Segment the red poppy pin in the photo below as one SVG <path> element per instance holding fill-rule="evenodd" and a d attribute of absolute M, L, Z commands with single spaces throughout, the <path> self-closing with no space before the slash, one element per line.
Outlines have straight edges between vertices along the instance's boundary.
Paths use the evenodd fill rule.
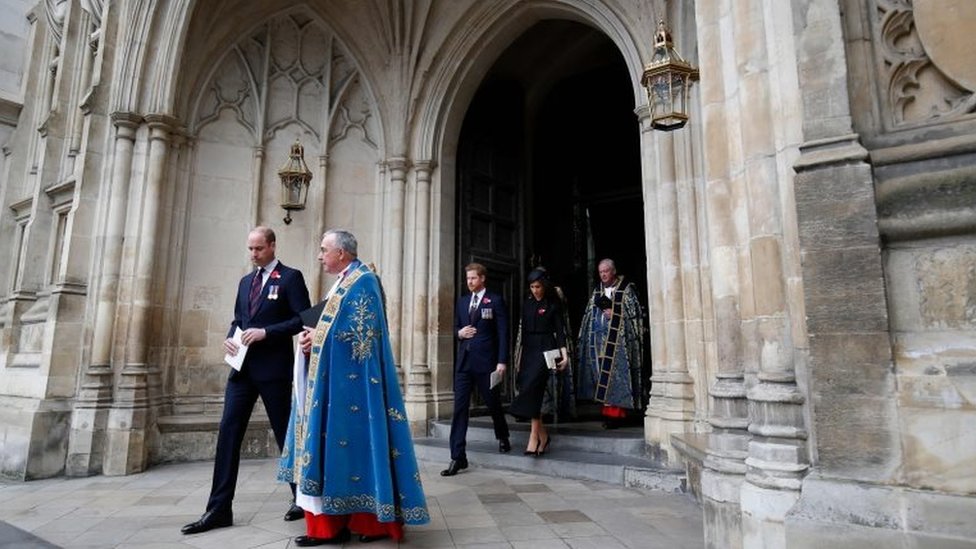
<path fill-rule="evenodd" d="M 482 303 L 488 304 L 492 302 L 491 301 L 488 297 L 484 297 L 482 300 Z"/>
<path fill-rule="evenodd" d="M 545 313 L 546 309 L 544 308 L 539 308 L 538 310 L 538 314 L 541 315 L 543 315 Z"/>
<path fill-rule="evenodd" d="M 275 270 L 270 274 L 270 278 L 273 279 L 280 279 L 281 277 L 280 273 L 276 270 Z"/>

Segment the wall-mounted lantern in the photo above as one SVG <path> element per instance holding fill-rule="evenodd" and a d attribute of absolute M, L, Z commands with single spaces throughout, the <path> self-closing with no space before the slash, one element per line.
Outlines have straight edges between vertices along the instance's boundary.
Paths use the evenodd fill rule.
<path fill-rule="evenodd" d="M 663 20 L 660 20 L 655 38 L 655 52 L 650 63 L 645 65 L 641 82 L 647 91 L 652 127 L 662 131 L 672 131 L 683 127 L 688 120 L 689 95 L 691 84 L 699 79 L 699 71 L 681 58 L 674 48 L 670 32 Z"/>
<path fill-rule="evenodd" d="M 282 220 L 287 224 L 291 224 L 291 211 L 305 209 L 309 185 L 312 175 L 304 160 L 304 149 L 300 142 L 296 139 L 295 143 L 291 145 L 289 157 L 279 170 L 278 174 L 281 179 L 282 190 L 281 207 L 286 210 L 286 217 Z"/>

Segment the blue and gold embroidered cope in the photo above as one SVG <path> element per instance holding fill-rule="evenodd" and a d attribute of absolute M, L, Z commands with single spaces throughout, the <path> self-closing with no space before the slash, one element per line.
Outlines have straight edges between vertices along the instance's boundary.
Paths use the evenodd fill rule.
<path fill-rule="evenodd" d="M 398 383 L 378 278 L 364 264 L 358 264 L 342 281 L 325 306 L 314 334 L 305 387 L 294 387 L 305 395 L 303 407 L 295 397 L 278 476 L 279 481 L 294 482 L 303 494 L 321 497 L 324 513 L 337 515 L 363 512 L 375 514 L 380 522 L 401 521 L 406 524 L 423 524 L 430 521 L 400 387 Z"/>
<path fill-rule="evenodd" d="M 352 330 L 339 333 L 339 340 L 352 344 L 352 359 L 357 362 L 363 363 L 371 357 L 374 344 L 379 334 L 373 325 L 377 316 L 373 312 L 375 305 L 370 297 L 361 296 L 354 302 L 350 304 L 352 311 Z"/>

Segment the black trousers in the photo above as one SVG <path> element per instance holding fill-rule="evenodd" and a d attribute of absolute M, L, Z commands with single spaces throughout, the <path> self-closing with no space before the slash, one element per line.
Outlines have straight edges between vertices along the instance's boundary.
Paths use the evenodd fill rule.
<path fill-rule="evenodd" d="M 231 511 L 239 470 L 241 449 L 251 415 L 258 396 L 262 399 L 280 452 L 283 446 L 287 430 L 291 404 L 292 384 L 290 380 L 255 382 L 249 376 L 240 374 L 228 379 L 226 388 L 223 413 L 219 428 L 211 492 L 206 510 Z M 291 488 L 294 496 L 295 488 L 293 484 Z"/>
<path fill-rule="evenodd" d="M 497 391 L 490 389 L 490 373 L 473 373 L 466 371 L 455 371 L 454 380 L 454 408 L 450 436 L 451 460 L 466 459 L 466 433 L 468 428 L 470 404 L 473 389 L 478 391 L 485 402 L 491 415 L 496 439 L 500 440 L 509 438 L 509 429 L 499 400 Z"/>

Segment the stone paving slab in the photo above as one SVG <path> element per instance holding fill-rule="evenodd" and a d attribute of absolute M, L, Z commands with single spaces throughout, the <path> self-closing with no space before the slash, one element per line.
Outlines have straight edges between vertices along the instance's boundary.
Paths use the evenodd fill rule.
<path fill-rule="evenodd" d="M 212 462 L 157 465 L 145 473 L 121 477 L 58 478 L 27 482 L 0 481 L 0 548 L 130 548 L 134 549 L 195 548 L 294 548 L 293 537 L 304 534 L 303 521 L 283 522 L 282 517 L 291 497 L 287 485 L 274 482 L 277 465 L 275 458 L 242 461 L 234 512 L 234 526 L 187 537 L 179 533 L 182 525 L 197 519 L 206 505 L 212 471 Z M 382 541 L 369 544 L 370 549 L 409 548 L 599 549 L 704 548 L 701 508 L 688 496 L 594 482 L 475 467 L 449 478 L 438 476 L 444 463 L 420 461 L 422 475 L 432 519 L 429 525 L 407 528 L 403 542 Z M 346 546 L 363 545 L 354 538 Z"/>

